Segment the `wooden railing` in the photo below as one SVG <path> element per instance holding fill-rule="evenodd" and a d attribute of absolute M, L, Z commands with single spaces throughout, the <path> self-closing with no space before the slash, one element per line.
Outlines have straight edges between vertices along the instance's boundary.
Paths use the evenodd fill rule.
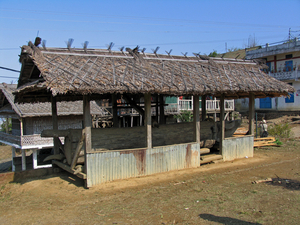
<path fill-rule="evenodd" d="M 191 99 L 187 100 L 178 100 L 178 103 L 172 103 L 165 107 L 165 112 L 166 114 L 177 113 L 184 111 L 184 110 L 191 111 L 193 110 L 193 100 Z M 206 109 L 208 112 L 211 111 L 220 111 L 220 100 L 206 100 Z M 225 100 L 225 111 L 234 111 L 234 100 Z M 201 105 L 201 100 L 199 100 L 200 102 L 200 107 Z M 201 106 L 200 109 L 201 111 Z"/>
<path fill-rule="evenodd" d="M 185 110 L 192 111 L 193 109 L 193 99 L 183 100 L 178 99 L 177 103 L 172 103 L 166 104 L 168 105 L 164 107 L 165 114 L 177 114 Z M 220 100 L 206 100 L 206 110 L 209 112 L 214 111 L 220 111 Z M 124 109 L 119 109 L 118 112 L 119 112 L 119 116 L 126 115 L 139 115 L 139 113 L 133 108 L 126 108 Z M 225 111 L 234 111 L 234 100 L 225 100 Z M 152 115 L 156 115 L 156 107 L 151 107 L 151 111 Z M 138 105 L 142 108 L 144 108 L 144 104 L 142 104 Z M 200 107 L 201 105 L 201 100 L 199 100 L 200 102 Z M 200 109 L 201 111 L 201 106 Z"/>

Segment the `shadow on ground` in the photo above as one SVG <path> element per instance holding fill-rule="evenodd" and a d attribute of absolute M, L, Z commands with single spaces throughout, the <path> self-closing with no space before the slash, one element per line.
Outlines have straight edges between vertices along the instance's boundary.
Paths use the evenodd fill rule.
<path fill-rule="evenodd" d="M 238 225 L 262 225 L 259 223 L 254 223 L 241 220 L 229 217 L 223 217 L 217 216 L 210 214 L 199 214 L 199 217 L 205 220 L 216 222 L 227 225 L 237 224 Z"/>
<path fill-rule="evenodd" d="M 0 173 L 7 172 L 11 171 L 12 162 L 10 158 L 9 160 L 1 160 L 0 163 Z"/>
<path fill-rule="evenodd" d="M 65 171 L 55 172 L 54 174 L 53 169 L 54 168 L 44 168 L 42 169 L 28 170 L 20 172 L 15 172 L 12 180 L 11 183 L 16 183 L 23 184 L 36 180 L 45 180 L 50 179 L 55 177 L 59 177 L 61 179 L 66 181 L 70 184 L 72 184 L 78 187 L 84 187 L 84 180 L 76 176 Z"/>
<path fill-rule="evenodd" d="M 298 190 L 299 192 L 300 188 L 300 181 L 287 178 L 281 178 L 277 177 L 279 178 L 272 178 L 272 181 L 266 183 L 269 185 L 276 186 L 280 186 L 287 189 L 292 190 Z"/>

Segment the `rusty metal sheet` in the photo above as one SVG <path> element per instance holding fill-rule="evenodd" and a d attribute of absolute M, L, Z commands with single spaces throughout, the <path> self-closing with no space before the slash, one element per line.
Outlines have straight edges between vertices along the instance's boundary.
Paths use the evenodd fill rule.
<path fill-rule="evenodd" d="M 200 146 L 196 143 L 187 143 L 185 144 L 181 144 L 157 147 L 150 149 L 138 149 L 114 151 L 99 152 L 87 154 L 87 182 L 89 187 L 95 185 L 115 180 L 141 176 L 181 169 L 200 167 Z"/>

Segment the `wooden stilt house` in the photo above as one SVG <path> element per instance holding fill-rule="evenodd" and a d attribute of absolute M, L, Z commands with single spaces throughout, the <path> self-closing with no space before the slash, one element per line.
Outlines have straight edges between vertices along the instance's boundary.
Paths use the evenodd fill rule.
<path fill-rule="evenodd" d="M 50 154 L 53 147 L 53 138 L 46 137 L 42 139 L 41 134 L 44 129 L 52 129 L 51 102 L 43 102 L 27 103 L 23 104 L 14 102 L 14 95 L 11 93 L 16 90 L 17 86 L 16 84 L 8 84 L 2 83 L 0 86 L 0 97 L 1 101 L 0 108 L 0 118 L 10 119 L 11 121 L 12 127 L 10 132 L 0 132 L 0 142 L 12 146 L 12 169 L 13 171 L 42 168 L 52 166 L 43 162 L 43 158 Z M 57 105 L 58 123 L 58 127 L 60 130 L 73 129 L 81 129 L 83 118 L 82 101 L 77 101 L 73 102 L 59 102 Z M 91 103 L 91 114 L 100 121 L 101 118 L 109 119 L 113 115 L 104 107 L 102 107 L 93 100 Z M 22 157 L 16 157 L 16 150 L 22 152 Z M 32 157 L 29 156 L 25 157 L 25 152 L 32 152 Z M 64 144 L 64 139 L 63 137 L 59 140 Z"/>
<path fill-rule="evenodd" d="M 85 49 L 40 48 L 29 42 L 28 46 L 23 46 L 20 57 L 22 67 L 17 90 L 14 92 L 17 102 L 47 102 L 51 100 L 53 129 L 43 131 L 42 136 L 54 138 L 54 155 L 63 154 L 64 159 L 51 161 L 66 171 L 85 179 L 87 187 L 113 180 L 146 175 L 180 169 L 199 167 L 201 149 L 200 145 L 202 137 L 200 120 L 199 97 L 208 95 L 213 96 L 220 100 L 219 146 L 220 154 L 225 161 L 247 156 L 253 157 L 253 139 L 254 99 L 259 98 L 286 95 L 294 90 L 291 86 L 274 79 L 261 71 L 259 65 L 250 61 L 203 57 L 198 55 L 194 57 L 151 54 L 128 48 L 124 51 Z M 90 106 L 90 100 L 110 99 L 113 107 L 113 119 L 115 125 L 117 120 L 117 100 L 121 95 L 126 99 L 127 107 L 131 107 L 138 111 L 143 118 L 144 126 L 128 128 L 92 129 Z M 249 135 L 237 138 L 225 137 L 224 105 L 225 99 L 249 98 Z M 165 124 L 164 117 L 164 96 L 183 96 L 185 95 L 193 96 L 193 122 L 181 124 Z M 84 129 L 59 130 L 57 119 L 57 102 L 83 100 Z M 151 114 L 151 107 L 154 107 L 159 118 L 158 122 L 159 126 L 153 126 L 154 118 Z M 64 137 L 65 141 L 63 147 L 59 142 L 59 137 Z M 206 110 L 202 108 L 202 118 L 206 118 Z M 142 99 L 142 104 L 137 104 Z"/>

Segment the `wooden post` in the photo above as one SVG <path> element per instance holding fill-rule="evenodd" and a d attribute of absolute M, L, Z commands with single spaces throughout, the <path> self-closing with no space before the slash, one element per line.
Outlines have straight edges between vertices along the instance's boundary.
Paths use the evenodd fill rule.
<path fill-rule="evenodd" d="M 32 153 L 33 157 L 33 169 L 37 169 L 37 149 L 33 149 L 33 155 Z"/>
<path fill-rule="evenodd" d="M 21 117 L 19 121 L 20 121 L 20 133 L 21 139 L 24 133 L 23 128 L 23 121 Z"/>
<path fill-rule="evenodd" d="M 225 126 L 224 115 L 225 109 L 224 105 L 225 107 L 224 101 L 225 103 L 225 98 L 224 94 L 221 95 L 220 104 L 220 126 L 221 124 L 220 129 L 221 129 L 220 132 L 220 147 L 219 145 L 220 151 L 221 156 L 223 153 L 223 142 L 225 138 Z"/>
<path fill-rule="evenodd" d="M 85 141 L 84 156 L 85 161 L 84 165 L 84 169 L 86 176 L 87 179 L 85 179 L 85 187 L 87 188 L 89 187 L 88 174 L 87 167 L 88 169 L 87 163 L 88 165 L 87 158 L 87 153 L 90 153 L 92 150 L 92 140 L 91 129 L 92 123 L 90 111 L 90 96 L 84 95 L 83 98 L 83 121 L 85 137 Z"/>
<path fill-rule="evenodd" d="M 90 96 L 83 95 L 83 117 L 84 121 L 85 137 L 85 156 L 86 154 L 86 153 L 90 153 L 92 149 L 91 132 L 91 128 L 92 124 L 90 110 Z"/>
<path fill-rule="evenodd" d="M 207 116 L 206 105 L 206 95 L 202 96 L 202 102 L 201 100 L 202 104 L 202 108 L 201 106 L 202 110 L 202 121 L 206 121 L 205 120 Z"/>
<path fill-rule="evenodd" d="M 5 126 L 6 130 L 6 133 L 9 133 L 9 118 L 6 118 L 6 122 Z"/>
<path fill-rule="evenodd" d="M 117 110 L 117 98 L 116 94 L 112 94 L 112 102 L 113 118 L 113 126 L 115 127 L 119 127 L 118 119 Z"/>
<path fill-rule="evenodd" d="M 164 108 L 164 102 L 163 95 L 159 95 L 160 101 L 160 124 L 165 124 Z"/>
<path fill-rule="evenodd" d="M 250 93 L 249 98 L 249 135 L 254 135 L 254 120 L 255 108 L 254 106 L 255 102 L 255 98 L 253 93 Z"/>
<path fill-rule="evenodd" d="M 58 130 L 58 123 L 57 108 L 57 104 L 56 97 L 52 96 L 51 95 L 51 100 L 52 114 L 52 118 L 53 130 Z M 58 137 L 54 137 L 53 139 L 54 151 L 54 155 L 59 154 L 59 144 L 57 138 Z"/>
<path fill-rule="evenodd" d="M 199 103 L 199 95 L 194 95 L 193 98 L 193 115 L 194 131 L 194 141 L 198 143 L 200 143 L 200 122 Z"/>
<path fill-rule="evenodd" d="M 146 129 L 146 146 L 148 149 L 152 148 L 152 131 L 151 114 L 151 94 L 149 93 L 145 94 L 144 95 L 145 113 L 145 122 L 144 122 Z"/>
<path fill-rule="evenodd" d="M 16 154 L 15 151 L 15 147 L 12 146 L 11 150 L 12 148 L 12 172 L 16 172 L 15 171 L 14 158 Z"/>
<path fill-rule="evenodd" d="M 156 122 L 159 123 L 159 114 L 158 103 L 159 105 L 158 96 L 159 98 L 158 94 L 154 97 L 156 97 L 156 108 L 155 106 L 156 112 Z"/>
<path fill-rule="evenodd" d="M 26 169 L 26 154 L 24 149 L 20 150 L 22 151 L 22 171 L 25 171 Z"/>

